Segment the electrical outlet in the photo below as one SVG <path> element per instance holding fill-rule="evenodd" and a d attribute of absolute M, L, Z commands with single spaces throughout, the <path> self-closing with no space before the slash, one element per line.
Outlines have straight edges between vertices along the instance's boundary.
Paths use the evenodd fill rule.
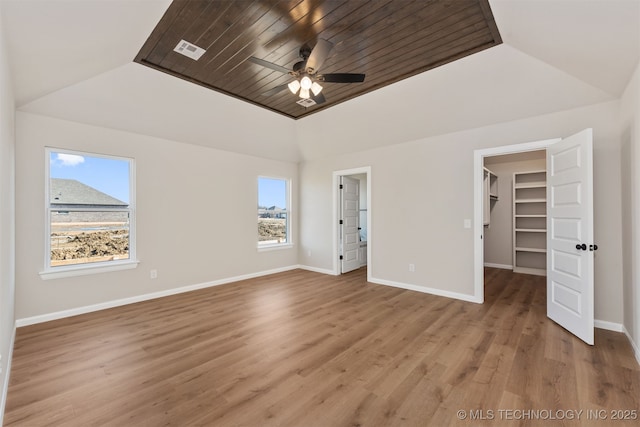
<path fill-rule="evenodd" d="M 415 272 L 415 265 L 413 264 L 409 264 L 409 272 Z"/>
<path fill-rule="evenodd" d="M 152 269 L 151 271 L 150 269 L 150 278 L 152 279 L 156 279 L 158 277 L 158 273 L 156 269 Z"/>
<path fill-rule="evenodd" d="M 307 256 L 310 257 L 311 257 L 311 250 L 308 250 Z"/>

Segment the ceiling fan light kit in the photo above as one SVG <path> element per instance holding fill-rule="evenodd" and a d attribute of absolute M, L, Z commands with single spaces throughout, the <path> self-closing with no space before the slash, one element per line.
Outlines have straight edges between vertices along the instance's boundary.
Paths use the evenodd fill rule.
<path fill-rule="evenodd" d="M 312 81 L 311 80 L 308 76 L 303 76 L 300 82 L 300 84 L 302 89 L 308 90 L 310 89 L 312 85 Z"/>
<path fill-rule="evenodd" d="M 299 51 L 299 55 L 303 60 L 294 64 L 291 71 L 281 66 L 256 57 L 251 57 L 247 59 L 253 63 L 272 70 L 288 74 L 296 79 L 289 83 L 275 87 L 263 94 L 265 96 L 271 96 L 287 88 L 294 94 L 298 94 L 301 99 L 296 102 L 306 108 L 315 105 L 324 103 L 326 99 L 320 95 L 324 87 L 317 82 L 320 81 L 334 83 L 359 83 L 364 82 L 365 74 L 341 73 L 325 74 L 321 75 L 317 73 L 327 58 L 333 46 L 332 42 L 322 39 L 318 39 L 315 47 L 311 50 L 308 45 L 303 45 Z"/>
<path fill-rule="evenodd" d="M 289 91 L 290 90 L 294 95 L 297 94 L 297 93 L 301 86 L 300 82 L 299 82 L 296 80 L 295 80 L 288 84 Z"/>
<path fill-rule="evenodd" d="M 296 80 L 290 82 L 287 86 L 294 95 L 298 93 L 298 90 L 300 90 L 299 94 L 300 98 L 306 99 L 310 98 L 310 90 L 314 96 L 319 95 L 323 88 L 320 84 L 316 82 L 311 80 L 311 78 L 305 75 L 300 81 Z"/>
<path fill-rule="evenodd" d="M 322 90 L 323 88 L 321 85 L 314 81 L 311 87 L 311 92 L 312 90 L 313 94 L 317 96 Z"/>

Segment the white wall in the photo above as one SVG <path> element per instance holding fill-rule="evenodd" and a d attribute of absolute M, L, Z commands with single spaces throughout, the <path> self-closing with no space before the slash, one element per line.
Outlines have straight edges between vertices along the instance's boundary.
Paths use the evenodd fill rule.
<path fill-rule="evenodd" d="M 293 179 L 292 228 L 294 243 L 297 238 L 297 163 L 275 161 L 147 136 L 26 113 L 18 112 L 16 118 L 16 208 L 19 213 L 16 222 L 16 317 L 21 319 L 218 280 L 297 265 L 297 248 L 257 252 L 257 176 L 262 175 Z M 135 158 L 137 174 L 137 255 L 140 262 L 138 269 L 62 279 L 43 281 L 38 274 L 44 267 L 44 177 L 45 146 Z M 150 269 L 158 269 L 158 278 L 152 281 L 149 276 Z"/>
<path fill-rule="evenodd" d="M 621 101 L 621 125 L 622 133 L 621 150 L 622 199 L 623 255 L 624 266 L 623 271 L 624 285 L 623 289 L 624 301 L 624 326 L 633 343 L 637 358 L 640 362 L 640 63 L 636 69 L 633 77 L 625 91 Z"/>
<path fill-rule="evenodd" d="M 489 226 L 485 226 L 483 235 L 484 249 L 484 264 L 495 264 L 513 267 L 513 189 L 512 184 L 514 172 L 522 172 L 546 169 L 546 159 L 498 163 L 486 166 L 498 177 L 498 200 L 492 203 Z"/>
<path fill-rule="evenodd" d="M 477 149 L 568 136 L 587 127 L 594 128 L 594 169 L 595 237 L 600 247 L 595 264 L 595 317 L 600 320 L 622 324 L 622 293 L 620 175 L 612 172 L 620 169 L 620 148 L 617 121 L 618 101 L 418 140 L 387 147 L 311 160 L 302 163 L 299 170 L 302 192 L 300 209 L 302 248 L 300 263 L 323 269 L 332 269 L 331 183 L 333 171 L 371 165 L 372 224 L 370 224 L 372 261 L 368 267 L 374 279 L 468 296 L 473 296 L 473 230 L 463 228 L 463 220 L 473 218 L 473 151 Z M 339 139 L 342 128 L 326 122 L 324 137 Z M 368 128 L 362 126 L 358 138 L 370 138 Z M 415 263 L 415 273 L 408 272 L 408 263 Z M 305 257 L 309 249 L 314 257 Z"/>
<path fill-rule="evenodd" d="M 14 327 L 14 297 L 15 293 L 14 236 L 15 207 L 14 176 L 15 146 L 14 119 L 15 105 L 5 43 L 4 30 L 0 15 L 0 354 L 3 358 L 0 362 L 0 426 L 2 422 L 2 416 L 4 412 L 4 391 L 8 384 L 8 375 L 9 353 Z"/>

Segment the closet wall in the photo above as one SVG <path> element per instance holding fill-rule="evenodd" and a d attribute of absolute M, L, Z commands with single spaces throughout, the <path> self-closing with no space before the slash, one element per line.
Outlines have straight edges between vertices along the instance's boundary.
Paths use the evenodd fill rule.
<path fill-rule="evenodd" d="M 513 269 L 513 182 L 513 173 L 546 169 L 546 154 L 544 150 L 537 151 L 489 157 L 485 158 L 484 165 L 498 176 L 498 200 L 491 203 L 490 224 L 484 227 L 484 260 L 485 266 L 509 269 Z"/>

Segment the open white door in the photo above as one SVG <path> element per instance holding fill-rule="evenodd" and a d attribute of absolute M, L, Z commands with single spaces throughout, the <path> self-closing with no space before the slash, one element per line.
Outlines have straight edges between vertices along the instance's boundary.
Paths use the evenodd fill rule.
<path fill-rule="evenodd" d="M 587 129 L 550 146 L 547 150 L 548 191 L 547 196 L 548 216 L 547 225 L 547 316 L 587 343 L 594 345 L 594 252 L 597 248 L 593 241 L 592 129 Z"/>
<path fill-rule="evenodd" d="M 341 217 L 340 221 L 341 237 L 341 272 L 344 273 L 355 270 L 360 267 L 360 262 L 358 258 L 359 242 L 359 233 L 358 229 L 359 215 L 359 180 L 342 175 L 340 192 L 341 196 Z"/>

